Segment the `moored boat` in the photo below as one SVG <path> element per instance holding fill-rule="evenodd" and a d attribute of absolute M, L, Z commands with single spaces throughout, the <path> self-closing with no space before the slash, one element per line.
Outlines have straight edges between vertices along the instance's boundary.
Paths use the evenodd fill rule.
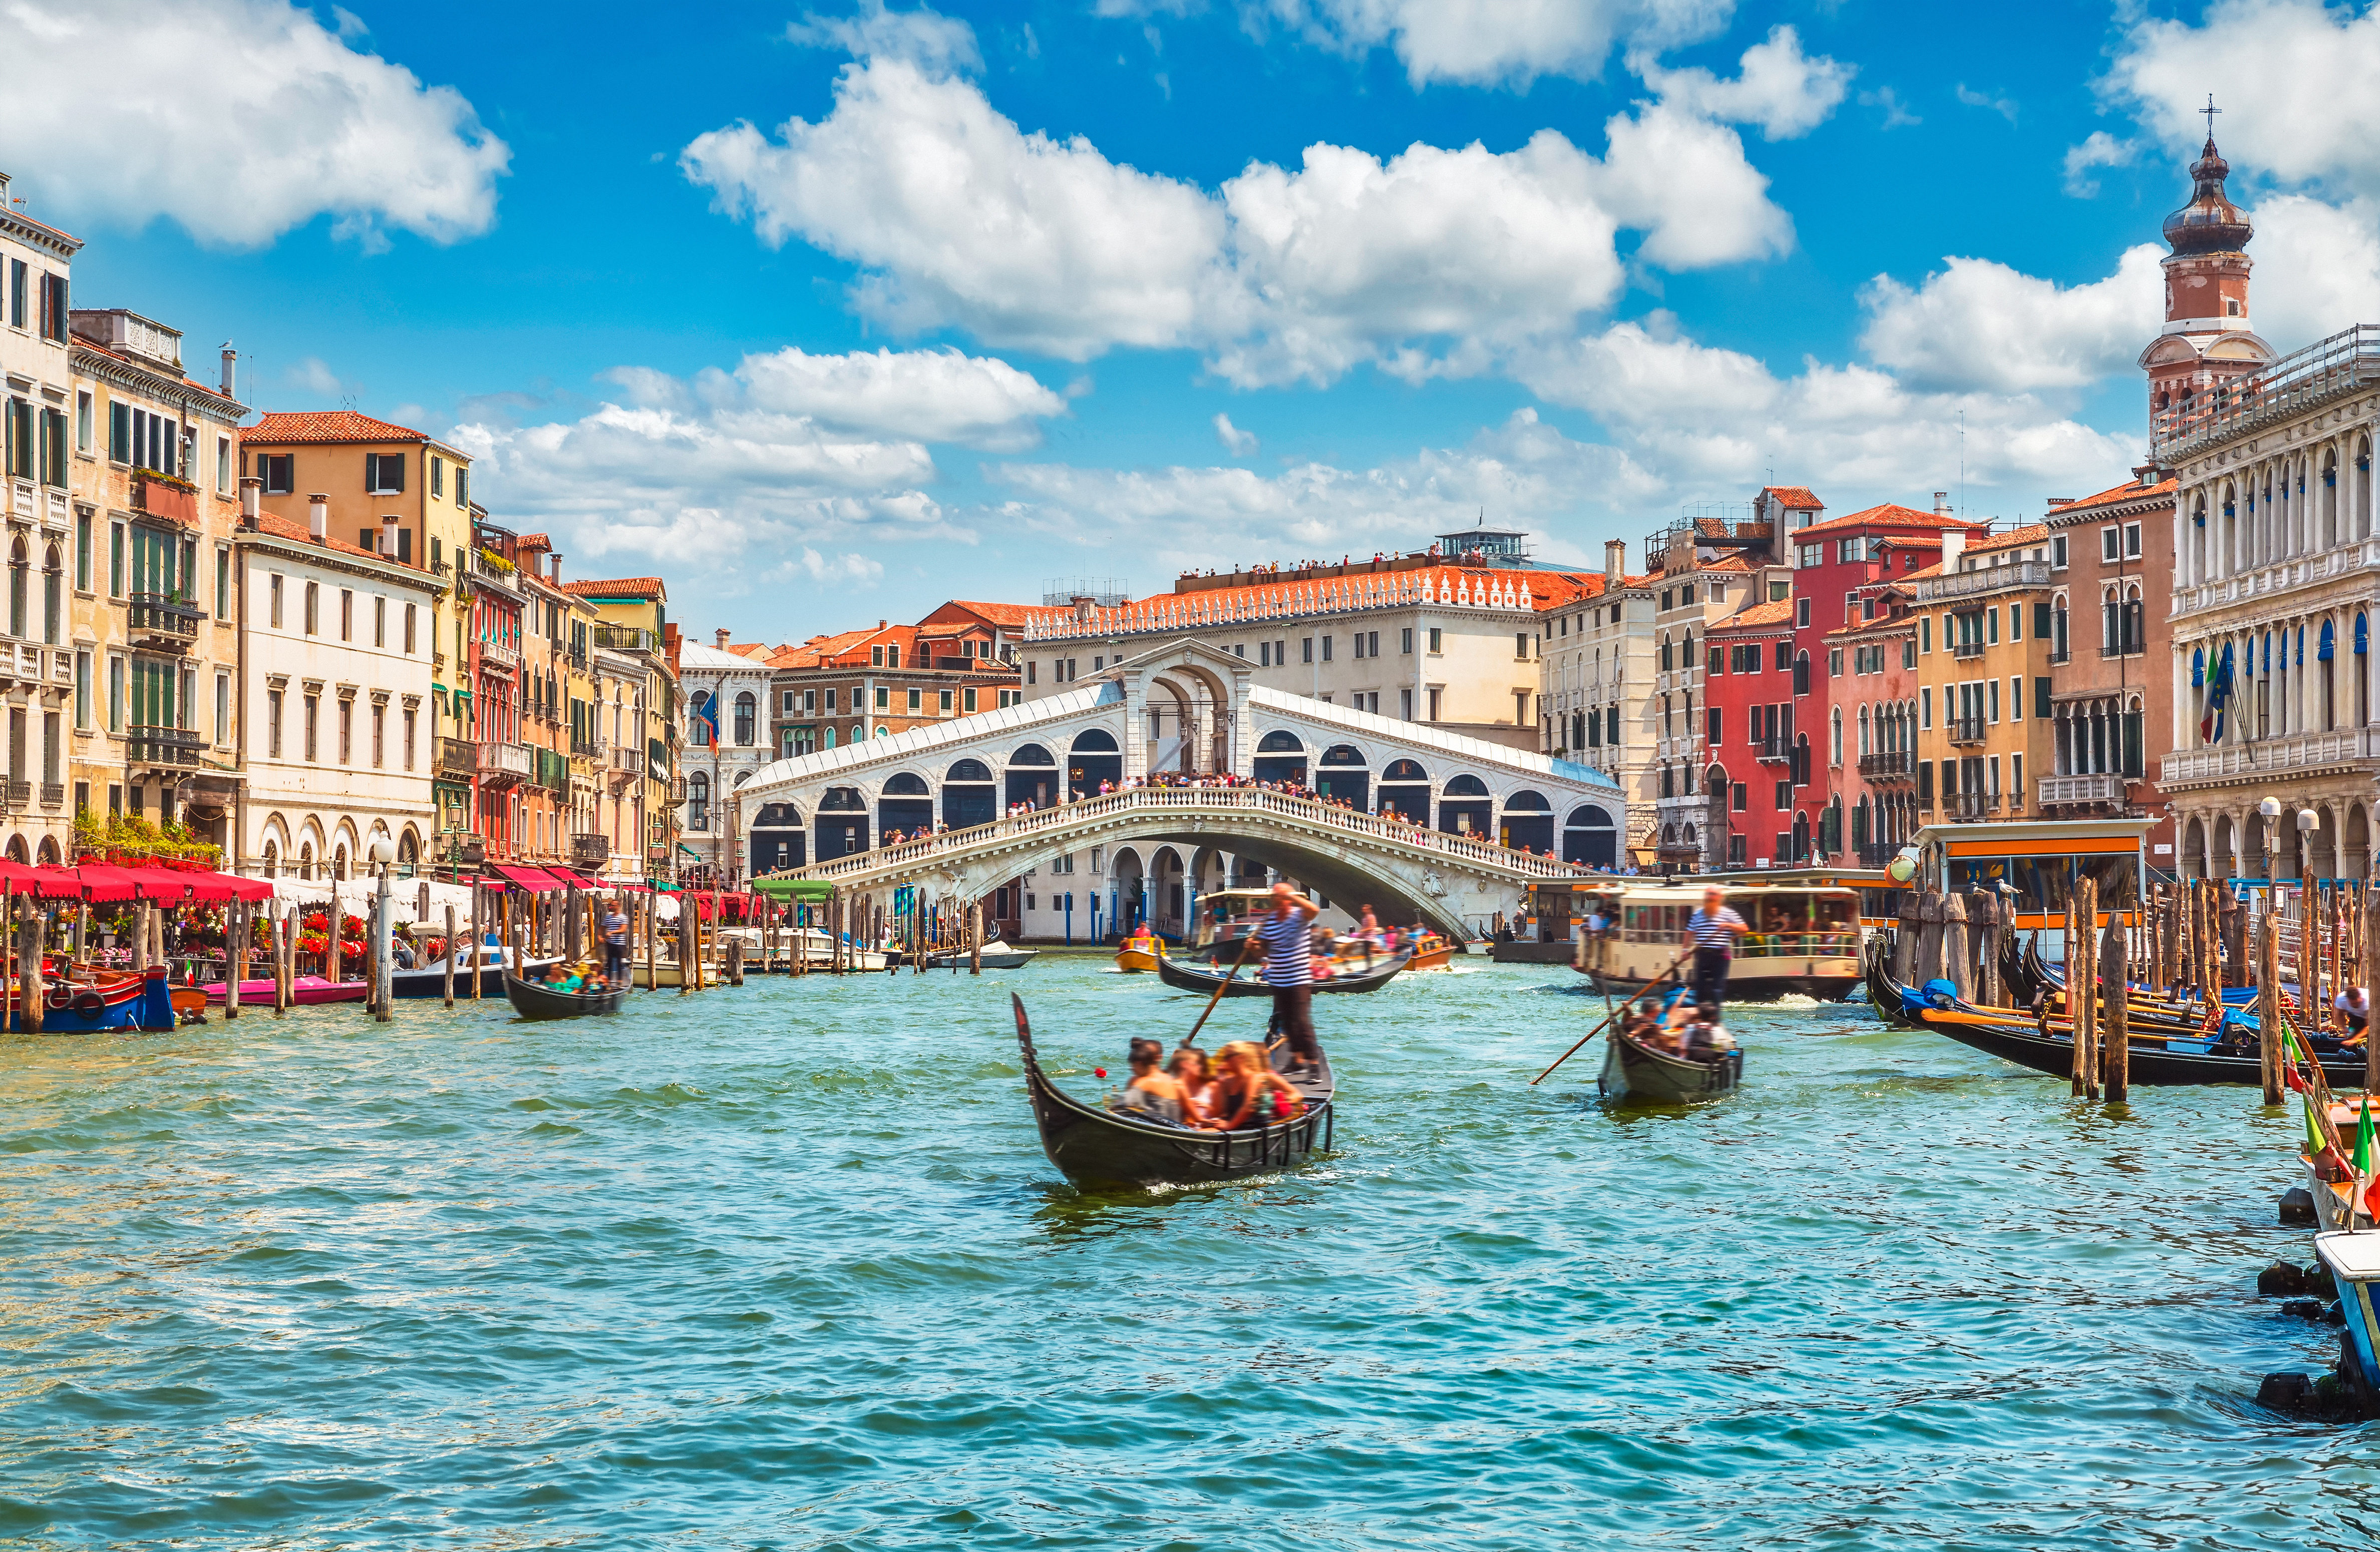
<path fill-rule="evenodd" d="M 1741 1083 L 1744 1053 L 1738 1048 L 1720 1052 L 1707 1061 L 1658 1051 L 1628 1036 L 1616 1023 L 1607 1032 L 1606 1058 L 1597 1084 L 1605 1097 L 1653 1103 L 1683 1103 L 1730 1093 Z"/>
<path fill-rule="evenodd" d="M 1249 963 L 1233 977 L 1231 964 L 1220 964 L 1214 968 L 1186 964 L 1160 950 L 1157 969 L 1162 983 L 1177 989 L 1210 994 L 1222 986 L 1225 997 L 1269 997 L 1274 989 L 1261 979 L 1257 964 Z M 1367 969 L 1360 960 L 1347 961 L 1348 967 L 1310 984 L 1315 994 L 1368 992 L 1378 990 L 1408 966 L 1405 956 L 1378 960 Z"/>
<path fill-rule="evenodd" d="M 1325 1054 L 1318 1073 L 1305 1076 L 1285 1072 L 1279 1052 L 1272 1057 L 1274 1068 L 1304 1096 L 1305 1112 L 1275 1125 L 1232 1132 L 1197 1130 L 1125 1115 L 1065 1093 L 1042 1069 L 1022 999 L 1011 996 L 1029 1099 L 1046 1156 L 1072 1181 L 1136 1184 L 1215 1182 L 1289 1168 L 1332 1146 L 1335 1081 Z"/>
<path fill-rule="evenodd" d="M 2380 1310 L 2375 1310 L 2375 1299 L 2380 1299 L 2380 1232 L 2368 1230 L 2358 1232 L 2337 1231 L 2316 1234 L 2315 1248 L 2320 1261 L 2331 1273 L 2338 1290 L 2343 1324 L 2338 1377 L 2359 1416 L 2380 1415 Z"/>
<path fill-rule="evenodd" d="M 995 939 L 981 945 L 972 955 L 965 950 L 937 952 L 929 956 L 926 962 L 929 968 L 947 969 L 966 967 L 972 960 L 987 970 L 1014 970 L 1025 967 L 1037 957 L 1038 950 L 1012 946 L 1001 940 Z"/>
<path fill-rule="evenodd" d="M 1750 929 L 1738 938 L 1729 971 L 1727 1001 L 1741 1002 L 1796 994 L 1838 1000 L 1861 984 L 1859 900 L 1857 891 L 1838 887 L 1772 887 L 1730 883 L 1725 886 L 1726 903 L 1743 916 Z M 1577 947 L 1571 964 L 1600 991 L 1631 996 L 1668 971 L 1685 938 L 1687 919 L 1702 900 L 1691 879 L 1669 881 L 1621 879 L 1588 891 L 1585 911 L 1609 925 Z"/>
<path fill-rule="evenodd" d="M 619 1012 L 627 988 L 614 987 L 593 993 L 568 992 L 508 974 L 504 977 L 504 989 L 514 1010 L 526 1020 L 547 1020 L 580 1017 Z"/>

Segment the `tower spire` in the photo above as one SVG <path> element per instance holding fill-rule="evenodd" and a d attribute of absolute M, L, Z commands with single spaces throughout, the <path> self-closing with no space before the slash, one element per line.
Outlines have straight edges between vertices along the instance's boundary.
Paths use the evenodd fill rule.
<path fill-rule="evenodd" d="M 2218 151 L 2213 133 L 2213 118 L 2222 112 L 2209 93 L 2204 107 L 2192 112 L 2205 117 L 2209 128 L 2201 153 L 2188 167 L 2192 186 L 2188 203 L 2164 219 L 2162 234 L 2171 252 L 2161 261 L 2165 275 L 2165 320 L 2157 341 L 2143 353 L 2140 365 L 2148 372 L 2152 418 L 2179 411 L 2227 381 L 2259 370 L 2275 358 L 2269 346 L 2252 332 L 2249 318 L 2249 284 L 2252 262 L 2245 250 L 2255 231 L 2252 220 L 2227 193 L 2228 164 Z"/>

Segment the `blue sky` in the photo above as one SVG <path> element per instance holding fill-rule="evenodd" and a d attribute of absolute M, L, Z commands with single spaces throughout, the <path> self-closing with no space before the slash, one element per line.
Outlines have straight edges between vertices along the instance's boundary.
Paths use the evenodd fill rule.
<path fill-rule="evenodd" d="M 474 489 L 503 521 L 557 533 L 571 575 L 662 574 L 683 624 L 775 641 L 924 611 L 948 596 L 1035 600 L 1048 577 L 1111 575 L 1147 594 L 1187 567 L 1410 547 L 1482 510 L 1565 557 L 1642 538 L 1689 502 L 1743 502 L 1764 479 L 1814 486 L 1834 512 L 1956 488 L 1972 514 L 2014 519 L 2124 479 L 2143 441 L 2137 355 L 2158 323 L 2157 222 L 2181 200 L 2208 91 L 2236 193 L 2257 213 L 2254 321 L 2280 350 L 2380 313 L 2380 21 L 2359 10 L 2258 0 L 2203 7 L 1779 6 L 1683 0 L 1037 0 L 961 6 L 713 6 L 665 19 L 628 7 L 288 6 L 274 0 L 200 0 L 164 14 L 121 0 L 19 0 L 0 11 L 0 49 L 32 66 L 0 105 L 0 162 L 29 210 L 89 239 L 75 279 L 81 305 L 128 305 L 185 330 L 196 376 L 228 337 L 245 353 L 243 396 L 263 409 L 354 406 L 449 436 L 482 456 Z M 92 49 L 110 54 L 114 90 L 82 90 Z"/>

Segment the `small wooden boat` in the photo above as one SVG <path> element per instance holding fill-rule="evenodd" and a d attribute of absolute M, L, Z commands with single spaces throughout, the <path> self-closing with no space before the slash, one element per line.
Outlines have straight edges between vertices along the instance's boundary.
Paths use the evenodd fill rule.
<path fill-rule="evenodd" d="M 1123 941 L 1115 956 L 1115 962 L 1119 970 L 1128 973 L 1148 973 L 1156 971 L 1161 942 L 1152 936 L 1128 938 Z"/>
<path fill-rule="evenodd" d="M 1607 1031 L 1606 1060 L 1597 1082 L 1605 1097 L 1653 1103 L 1685 1103 L 1731 1092 L 1741 1082 L 1743 1054 L 1740 1048 L 1715 1054 L 1713 1061 L 1693 1060 L 1653 1049 L 1631 1037 L 1615 1025 Z"/>
<path fill-rule="evenodd" d="M 1015 970 L 1029 964 L 1038 954 L 1038 950 L 1014 947 L 996 939 L 982 945 L 978 952 L 981 966 L 988 970 Z M 944 951 L 931 953 L 926 960 L 928 967 L 939 969 L 964 968 L 970 964 L 970 955 L 965 951 Z"/>
<path fill-rule="evenodd" d="M 566 992 L 506 973 L 504 978 L 505 993 L 516 1012 L 526 1020 L 550 1020 L 619 1012 L 627 988 L 619 986 L 595 993 Z"/>
<path fill-rule="evenodd" d="M 1422 939 L 1410 955 L 1406 969 L 1413 972 L 1450 969 L 1454 949 L 1451 941 L 1433 934 Z"/>
<path fill-rule="evenodd" d="M 1269 996 L 1274 988 L 1260 979 L 1260 964 L 1251 962 L 1233 978 L 1229 964 L 1211 968 L 1190 965 L 1160 951 L 1157 970 L 1165 986 L 1208 995 L 1222 985 L 1226 998 Z M 1372 992 L 1381 988 L 1408 966 L 1408 959 L 1402 955 L 1396 958 L 1378 960 L 1370 969 L 1360 968 L 1360 961 L 1353 962 L 1355 967 L 1311 983 L 1315 994 Z"/>
<path fill-rule="evenodd" d="M 91 1033 L 113 1029 L 171 1030 L 179 1023 L 166 970 L 155 965 L 143 972 L 96 970 L 79 966 L 49 982 L 44 990 L 42 1027 L 47 1034 Z M 27 1028 L 21 1003 L 23 982 L 11 978 L 6 985 L 6 1023 L 19 1033 Z"/>
<path fill-rule="evenodd" d="M 1325 1055 L 1318 1073 L 1300 1075 L 1283 1072 L 1281 1054 L 1273 1054 L 1273 1064 L 1307 1101 L 1304 1114 L 1275 1125 L 1232 1132 L 1203 1131 L 1129 1116 L 1064 1093 L 1042 1070 L 1021 998 L 1011 996 L 1029 1098 L 1046 1155 L 1072 1181 L 1136 1184 L 1214 1182 L 1291 1168 L 1332 1146 L 1335 1082 Z"/>

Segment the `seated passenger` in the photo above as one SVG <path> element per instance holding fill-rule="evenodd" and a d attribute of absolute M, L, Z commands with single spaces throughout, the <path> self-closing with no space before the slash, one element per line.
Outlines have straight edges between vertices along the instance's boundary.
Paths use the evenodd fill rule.
<path fill-rule="evenodd" d="M 1269 1125 L 1294 1118 L 1305 1110 L 1304 1099 L 1297 1090 L 1272 1070 L 1262 1047 L 1252 1041 L 1232 1041 L 1220 1049 L 1221 1071 L 1216 1085 L 1215 1104 L 1207 1124 L 1212 1128 L 1232 1131 Z"/>
<path fill-rule="evenodd" d="M 1184 1103 L 1181 1085 L 1160 1067 L 1163 1049 L 1159 1041 L 1136 1037 L 1130 1043 L 1129 1061 L 1133 1076 L 1123 1094 L 1120 1109 L 1141 1119 L 1171 1125 L 1186 1124 L 1188 1109 Z"/>
<path fill-rule="evenodd" d="M 1215 1081 L 1212 1063 L 1206 1049 L 1185 1044 L 1177 1049 L 1170 1066 L 1170 1072 L 1182 1091 L 1185 1118 L 1196 1115 L 1192 1124 L 1203 1124 L 1214 1094 Z"/>

